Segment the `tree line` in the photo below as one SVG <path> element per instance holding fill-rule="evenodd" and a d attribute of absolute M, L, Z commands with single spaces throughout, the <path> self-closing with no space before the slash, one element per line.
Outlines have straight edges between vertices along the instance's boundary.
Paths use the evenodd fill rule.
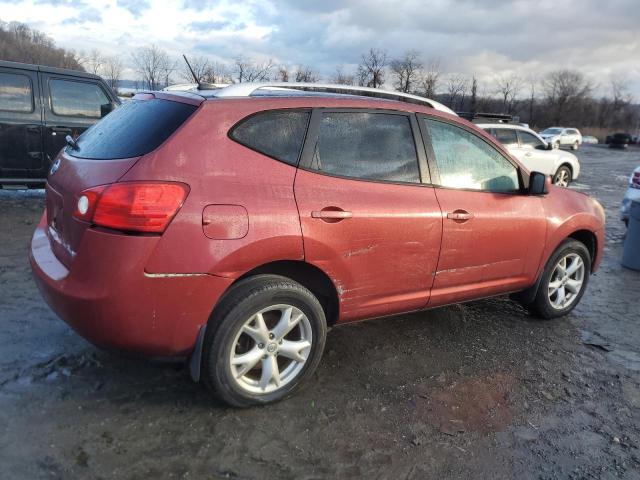
<path fill-rule="evenodd" d="M 598 87 L 579 70 L 563 69 L 552 71 L 538 78 L 525 78 L 517 74 L 497 75 L 491 80 L 482 82 L 474 75 L 444 72 L 438 58 L 423 59 L 418 51 L 412 50 L 397 57 L 391 57 L 386 50 L 373 48 L 362 54 L 356 68 L 350 69 L 342 65 L 337 66 L 332 74 L 324 78 L 310 65 L 280 65 L 271 60 L 258 60 L 242 56 L 237 57 L 230 62 L 219 62 L 202 55 L 188 57 L 193 73 L 182 59 L 173 57 L 165 50 L 155 45 L 140 47 L 128 56 L 108 56 L 95 49 L 87 53 L 60 48 L 47 36 L 23 24 L 14 22 L 0 24 L 0 59 L 10 60 L 84 70 L 103 76 L 114 90 L 119 87 L 126 66 L 135 71 L 137 88 L 158 90 L 176 82 L 192 83 L 194 73 L 200 83 L 220 84 L 269 81 L 292 82 L 317 82 L 323 80 L 333 83 L 391 89 L 435 99 L 455 110 L 470 113 L 501 113 L 513 115 L 532 126 L 569 125 L 582 128 L 637 130 L 640 119 L 640 107 L 635 103 L 625 78 L 611 78 L 610 85 Z"/>

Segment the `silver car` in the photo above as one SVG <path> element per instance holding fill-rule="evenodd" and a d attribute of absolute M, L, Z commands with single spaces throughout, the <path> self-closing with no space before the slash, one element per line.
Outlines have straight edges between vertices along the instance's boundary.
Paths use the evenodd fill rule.
<path fill-rule="evenodd" d="M 621 218 L 627 225 L 629 220 L 629 214 L 632 200 L 633 201 L 640 203 L 640 166 L 638 166 L 631 175 L 629 179 L 629 185 L 621 204 Z"/>

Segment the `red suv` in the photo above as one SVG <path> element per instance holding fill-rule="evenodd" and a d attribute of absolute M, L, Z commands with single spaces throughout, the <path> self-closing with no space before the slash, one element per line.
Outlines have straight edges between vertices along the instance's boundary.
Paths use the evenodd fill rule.
<path fill-rule="evenodd" d="M 543 174 L 528 171 L 489 135 L 434 102 L 393 95 L 398 100 L 268 89 L 260 95 L 246 95 L 257 88 L 244 85 L 216 91 L 140 94 L 68 144 L 55 161 L 46 186 L 46 210 L 32 240 L 30 259 L 37 284 L 51 308 L 80 334 L 98 346 L 156 356 L 189 357 L 192 378 L 201 379 L 225 401 L 238 407 L 266 403 L 285 397 L 315 370 L 322 354 L 328 326 L 509 293 L 538 316 L 548 319 L 566 314 L 576 306 L 601 259 L 604 242 L 604 212 L 599 203 L 582 193 L 552 186 Z"/>

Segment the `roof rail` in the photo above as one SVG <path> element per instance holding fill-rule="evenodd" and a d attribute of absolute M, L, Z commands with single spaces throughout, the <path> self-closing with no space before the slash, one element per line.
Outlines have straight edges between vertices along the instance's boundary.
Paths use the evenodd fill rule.
<path fill-rule="evenodd" d="M 460 117 L 470 121 L 486 120 L 490 120 L 499 123 L 509 123 L 518 121 L 520 117 L 515 117 L 509 114 L 488 113 L 476 112 L 462 112 L 458 111 L 457 113 Z"/>
<path fill-rule="evenodd" d="M 263 89 L 318 91 L 365 96 L 385 99 L 417 104 L 422 105 L 426 105 L 436 110 L 448 113 L 453 115 L 457 115 L 454 111 L 447 107 L 436 101 L 415 95 L 401 92 L 384 90 L 375 88 L 334 84 L 295 82 L 277 82 L 273 83 L 241 83 L 230 85 L 214 92 L 215 97 L 249 97 L 257 91 Z"/>

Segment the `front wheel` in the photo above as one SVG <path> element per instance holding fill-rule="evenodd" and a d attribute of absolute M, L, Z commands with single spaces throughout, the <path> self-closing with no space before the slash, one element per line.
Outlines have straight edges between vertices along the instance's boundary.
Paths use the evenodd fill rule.
<path fill-rule="evenodd" d="M 577 141 L 575 141 L 571 148 L 571 149 L 575 151 L 578 150 L 579 146 L 579 142 Z"/>
<path fill-rule="evenodd" d="M 221 399 L 232 406 L 243 407 L 271 403 L 285 398 L 316 369 L 322 355 L 326 337 L 326 322 L 324 312 L 318 300 L 308 289 L 288 278 L 274 275 L 260 275 L 240 281 L 223 301 L 208 325 L 205 336 L 202 364 L 203 380 Z"/>
<path fill-rule="evenodd" d="M 559 186 L 564 187 L 568 187 L 571 182 L 572 178 L 572 174 L 570 169 L 566 166 L 561 166 L 557 171 L 553 178 L 553 184 Z"/>
<path fill-rule="evenodd" d="M 579 302 L 587 286 L 591 269 L 591 259 L 588 251 L 584 244 L 569 238 L 562 243 L 550 258 L 543 272 L 539 287 L 533 303 L 528 306 L 533 313 L 545 319 L 556 318 L 568 314 Z"/>

